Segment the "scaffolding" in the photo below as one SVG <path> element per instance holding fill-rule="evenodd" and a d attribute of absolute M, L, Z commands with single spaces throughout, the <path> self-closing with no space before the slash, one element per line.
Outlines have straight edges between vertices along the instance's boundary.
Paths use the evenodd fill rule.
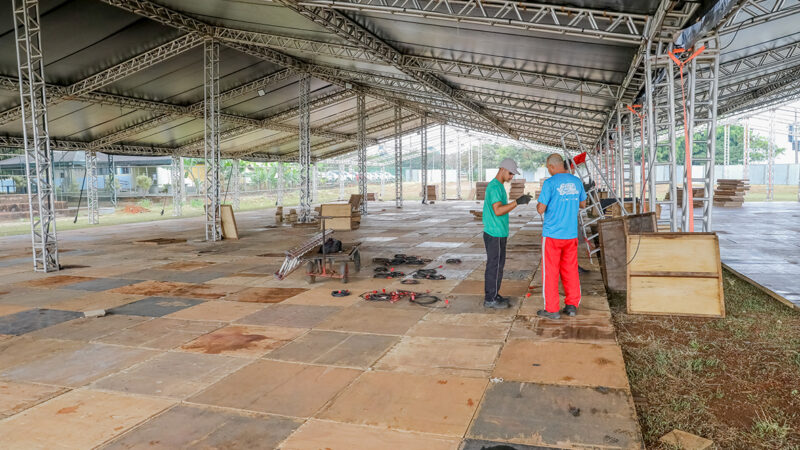
<path fill-rule="evenodd" d="M 35 271 L 48 272 L 60 270 L 58 253 L 52 166 L 52 152 L 50 146 L 47 113 L 47 100 L 41 42 L 41 32 L 38 0 L 13 0 L 14 26 L 19 83 L 19 92 L 21 104 L 22 128 L 24 144 L 32 243 L 33 266 Z"/>
<path fill-rule="evenodd" d="M 300 80 L 299 86 L 299 113 L 300 117 L 299 124 L 299 155 L 300 177 L 300 200 L 299 198 L 300 209 L 298 219 L 298 223 L 307 223 L 311 221 L 312 183 L 311 176 L 311 145 L 309 132 L 310 126 L 310 111 L 309 106 L 310 84 L 310 77 L 307 75 L 303 75 Z"/>
<path fill-rule="evenodd" d="M 446 200 L 446 185 L 447 181 L 446 174 L 446 169 L 447 165 L 446 158 L 446 134 L 445 132 L 446 128 L 443 123 L 440 127 L 440 142 L 441 164 L 441 200 Z"/>
<path fill-rule="evenodd" d="M 285 168 L 283 162 L 277 162 L 277 178 L 276 201 L 276 206 L 283 206 L 284 195 L 285 185 L 285 173 L 284 175 Z"/>
<path fill-rule="evenodd" d="M 172 215 L 176 217 L 182 216 L 182 209 L 183 191 L 184 189 L 183 182 L 182 157 L 178 155 L 173 155 L 171 158 L 171 168 L 172 200 L 173 211 Z"/>
<path fill-rule="evenodd" d="M 397 209 L 402 208 L 403 204 L 403 181 L 402 164 L 403 160 L 402 155 L 402 109 L 398 106 L 394 106 L 394 152 L 395 174 L 395 205 Z"/>
<path fill-rule="evenodd" d="M 233 191 L 232 200 L 232 208 L 235 210 L 239 210 L 240 206 L 240 192 L 241 188 L 240 163 L 240 159 L 233 159 L 231 162 L 231 169 L 230 178 L 231 190 Z"/>
<path fill-rule="evenodd" d="M 368 214 L 367 201 L 367 176 L 366 131 L 366 122 L 365 99 L 364 95 L 359 93 L 357 97 L 357 128 L 358 162 L 358 173 L 359 193 L 361 197 L 360 211 L 362 215 Z"/>
<path fill-rule="evenodd" d="M 220 114 L 219 93 L 219 43 L 207 39 L 204 43 L 204 132 L 205 144 L 204 148 L 205 166 L 205 228 L 207 241 L 217 241 L 222 239 L 220 195 L 220 177 L 219 118 Z"/>
<path fill-rule="evenodd" d="M 456 165 L 457 180 L 456 185 L 456 191 L 457 200 L 462 200 L 462 189 L 461 185 L 462 173 L 462 153 L 461 148 L 460 133 L 457 132 L 456 137 L 457 158 Z"/>

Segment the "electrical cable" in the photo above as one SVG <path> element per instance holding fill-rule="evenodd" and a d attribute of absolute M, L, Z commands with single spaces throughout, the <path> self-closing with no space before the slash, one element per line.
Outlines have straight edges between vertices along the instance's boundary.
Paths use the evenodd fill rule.
<path fill-rule="evenodd" d="M 446 264 L 460 264 L 462 263 L 461 259 L 457 258 L 450 258 L 445 261 Z"/>
<path fill-rule="evenodd" d="M 411 303 L 430 308 L 444 308 L 449 307 L 449 301 L 445 299 L 442 306 L 438 306 L 438 302 L 442 302 L 441 298 L 428 292 L 423 292 L 405 291 L 401 290 L 388 292 L 385 289 L 380 292 L 376 290 L 362 293 L 360 297 L 367 301 L 386 301 L 391 303 L 395 303 L 404 299 L 408 299 Z"/>
<path fill-rule="evenodd" d="M 437 273 L 436 269 L 419 269 L 412 273 L 412 277 L 416 279 L 439 280 L 445 280 L 446 278 L 445 276 Z"/>
<path fill-rule="evenodd" d="M 345 290 L 335 290 L 330 293 L 334 297 L 345 297 L 350 295 L 352 293 L 348 290 L 344 289 Z"/>

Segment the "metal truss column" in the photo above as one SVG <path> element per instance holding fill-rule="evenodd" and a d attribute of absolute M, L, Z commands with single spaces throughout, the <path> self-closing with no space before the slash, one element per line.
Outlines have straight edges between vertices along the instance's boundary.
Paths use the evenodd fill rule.
<path fill-rule="evenodd" d="M 233 159 L 231 166 L 231 173 L 230 175 L 231 179 L 230 184 L 233 191 L 232 202 L 232 207 L 234 210 L 238 210 L 240 206 L 240 192 L 241 188 L 240 169 L 240 159 Z"/>
<path fill-rule="evenodd" d="M 471 137 L 468 144 L 469 151 L 468 149 L 468 184 L 471 189 L 475 189 L 473 177 L 474 177 L 473 153 L 473 141 Z"/>
<path fill-rule="evenodd" d="M 634 212 L 639 211 L 638 205 L 642 205 L 637 196 L 636 182 L 635 145 L 635 128 L 634 113 L 629 111 L 628 115 L 627 146 L 627 154 L 624 159 L 625 168 L 623 170 L 624 177 L 626 178 L 625 187 L 625 191 L 622 196 L 631 198 Z"/>
<path fill-rule="evenodd" d="M 669 226 L 670 232 L 678 231 L 677 196 L 676 138 L 675 119 L 675 82 L 674 65 L 668 55 L 669 46 L 662 42 L 650 43 L 645 59 L 646 108 L 649 163 L 647 180 L 649 191 L 649 211 L 657 211 L 657 205 L 661 205 L 663 209 L 657 223 L 662 226 Z M 657 188 L 661 185 L 666 185 L 668 189 L 666 196 L 662 201 L 657 198 Z M 659 159 L 659 153 L 665 154 L 666 157 Z M 663 168 L 663 173 L 658 169 Z"/>
<path fill-rule="evenodd" d="M 45 272 L 60 270 L 58 251 L 55 212 L 55 201 L 53 185 L 52 154 L 49 144 L 49 133 L 47 121 L 47 106 L 44 67 L 41 44 L 41 32 L 38 0 L 12 0 L 14 26 L 21 106 L 25 155 L 34 270 Z"/>
<path fill-rule="evenodd" d="M 478 181 L 485 181 L 485 173 L 483 169 L 483 149 L 484 143 L 483 139 L 479 139 L 478 160 Z"/>
<path fill-rule="evenodd" d="M 363 93 L 359 93 L 357 97 L 357 131 L 358 151 L 359 193 L 362 197 L 361 208 L 361 214 L 365 216 L 368 212 L 367 203 L 367 178 L 366 131 L 366 121 L 365 98 Z"/>
<path fill-rule="evenodd" d="M 109 172 L 108 179 L 108 186 L 110 194 L 110 201 L 115 208 L 117 205 L 117 189 L 115 177 L 116 173 L 116 169 L 114 161 L 113 155 L 109 154 L 107 155 L 108 171 Z"/>
<path fill-rule="evenodd" d="M 715 173 L 718 76 L 719 68 L 717 39 L 713 37 L 704 42 L 707 49 L 689 62 L 688 79 L 689 88 L 687 97 L 688 109 L 688 138 L 692 155 L 686 155 L 684 187 L 683 231 L 696 232 L 695 223 L 699 219 L 701 223 L 698 231 L 711 232 Z M 701 183 L 704 191 L 701 197 L 689 196 L 694 183 Z M 694 215 L 694 203 L 701 203 L 701 215 Z M 697 176 L 693 166 L 700 166 L 700 176 Z M 688 204 L 691 198 L 693 204 Z"/>
<path fill-rule="evenodd" d="M 171 176 L 172 192 L 173 216 L 182 216 L 182 200 L 184 187 L 183 182 L 182 157 L 178 155 L 173 155 L 171 162 Z"/>
<path fill-rule="evenodd" d="M 460 133 L 457 132 L 456 136 L 457 160 L 456 162 L 457 170 L 456 169 L 457 177 L 456 175 L 457 181 L 456 188 L 457 200 L 462 200 L 462 190 L 461 186 L 462 172 L 462 156 L 460 140 Z"/>
<path fill-rule="evenodd" d="M 98 190 L 97 167 L 97 155 L 95 151 L 86 151 L 85 154 L 86 174 L 88 179 L 86 180 L 87 188 L 88 224 L 99 224 L 99 209 Z"/>
<path fill-rule="evenodd" d="M 402 112 L 400 107 L 396 106 L 394 109 L 394 128 L 395 133 L 394 138 L 394 151 L 395 173 L 395 200 L 396 208 L 402 208 L 403 198 L 403 193 L 402 152 Z"/>
<path fill-rule="evenodd" d="M 769 123 L 768 149 L 767 160 L 767 174 L 766 197 L 766 201 L 772 201 L 774 198 L 774 170 L 775 148 L 774 142 L 775 138 L 774 121 L 775 123 L 775 110 L 770 110 Z"/>
<path fill-rule="evenodd" d="M 311 200 L 312 204 L 316 204 L 319 200 L 318 197 L 318 163 L 314 162 L 312 166 L 312 179 Z"/>
<path fill-rule="evenodd" d="M 385 165 L 381 163 L 380 170 L 380 189 L 379 200 L 383 202 L 384 192 L 384 187 L 385 183 L 384 181 Z"/>
<path fill-rule="evenodd" d="M 338 178 L 339 184 L 339 196 L 338 200 L 343 201 L 345 197 L 345 166 L 344 162 L 341 158 L 338 163 L 339 174 Z"/>
<path fill-rule="evenodd" d="M 283 162 L 277 162 L 277 181 L 276 204 L 278 206 L 283 206 L 283 196 L 285 188 L 285 181 L 284 172 L 285 168 Z"/>
<path fill-rule="evenodd" d="M 727 178 L 727 170 L 730 163 L 730 124 L 726 123 L 724 126 L 723 156 L 722 178 Z"/>
<path fill-rule="evenodd" d="M 427 158 L 427 117 L 424 113 L 421 118 L 420 137 L 420 163 L 422 196 L 422 202 L 423 204 L 427 203 L 428 198 L 427 197 L 428 167 Z"/>
<path fill-rule="evenodd" d="M 306 74 L 300 78 L 299 107 L 299 154 L 300 176 L 300 209 L 298 219 L 298 223 L 308 223 L 311 219 L 311 204 L 312 200 L 311 183 L 311 157 L 310 132 L 310 111 L 309 107 L 310 83 L 310 77 Z"/>
<path fill-rule="evenodd" d="M 743 141 L 743 179 L 748 180 L 749 178 L 749 170 L 750 148 L 750 139 L 749 118 L 744 120 Z"/>
<path fill-rule="evenodd" d="M 219 126 L 220 107 L 219 100 L 219 43 L 207 39 L 204 43 L 204 117 L 205 197 L 205 228 L 207 241 L 217 241 L 222 239 L 220 204 L 220 169 Z"/>
<path fill-rule="evenodd" d="M 447 182 L 446 173 L 447 166 L 446 157 L 446 127 L 443 123 L 440 127 L 440 136 L 441 170 L 441 200 L 446 200 L 446 186 Z"/>

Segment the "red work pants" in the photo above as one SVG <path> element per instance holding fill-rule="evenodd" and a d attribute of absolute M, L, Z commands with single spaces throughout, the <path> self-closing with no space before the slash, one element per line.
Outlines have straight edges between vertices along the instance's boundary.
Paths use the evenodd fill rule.
<path fill-rule="evenodd" d="M 560 308 L 559 291 L 559 274 L 565 293 L 565 304 L 578 307 L 581 299 L 579 275 L 577 257 L 578 239 L 559 239 L 542 237 L 542 288 L 546 312 L 558 312 Z"/>

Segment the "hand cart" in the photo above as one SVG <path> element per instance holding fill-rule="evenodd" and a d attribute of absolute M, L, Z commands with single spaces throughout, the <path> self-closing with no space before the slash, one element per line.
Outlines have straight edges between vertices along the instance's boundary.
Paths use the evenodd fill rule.
<path fill-rule="evenodd" d="M 308 255 L 307 259 L 307 273 L 310 283 L 314 283 L 317 277 L 337 278 L 342 280 L 344 284 L 348 282 L 349 268 L 349 264 L 352 263 L 356 272 L 360 271 L 361 267 L 360 250 L 360 242 L 345 245 L 343 243 L 341 251 L 333 253 L 326 253 L 325 248 L 325 240 L 324 238 L 322 244 L 316 247 L 313 252 Z M 322 235 L 326 236 L 325 220 L 332 217 L 323 216 L 319 217 L 322 225 Z"/>

